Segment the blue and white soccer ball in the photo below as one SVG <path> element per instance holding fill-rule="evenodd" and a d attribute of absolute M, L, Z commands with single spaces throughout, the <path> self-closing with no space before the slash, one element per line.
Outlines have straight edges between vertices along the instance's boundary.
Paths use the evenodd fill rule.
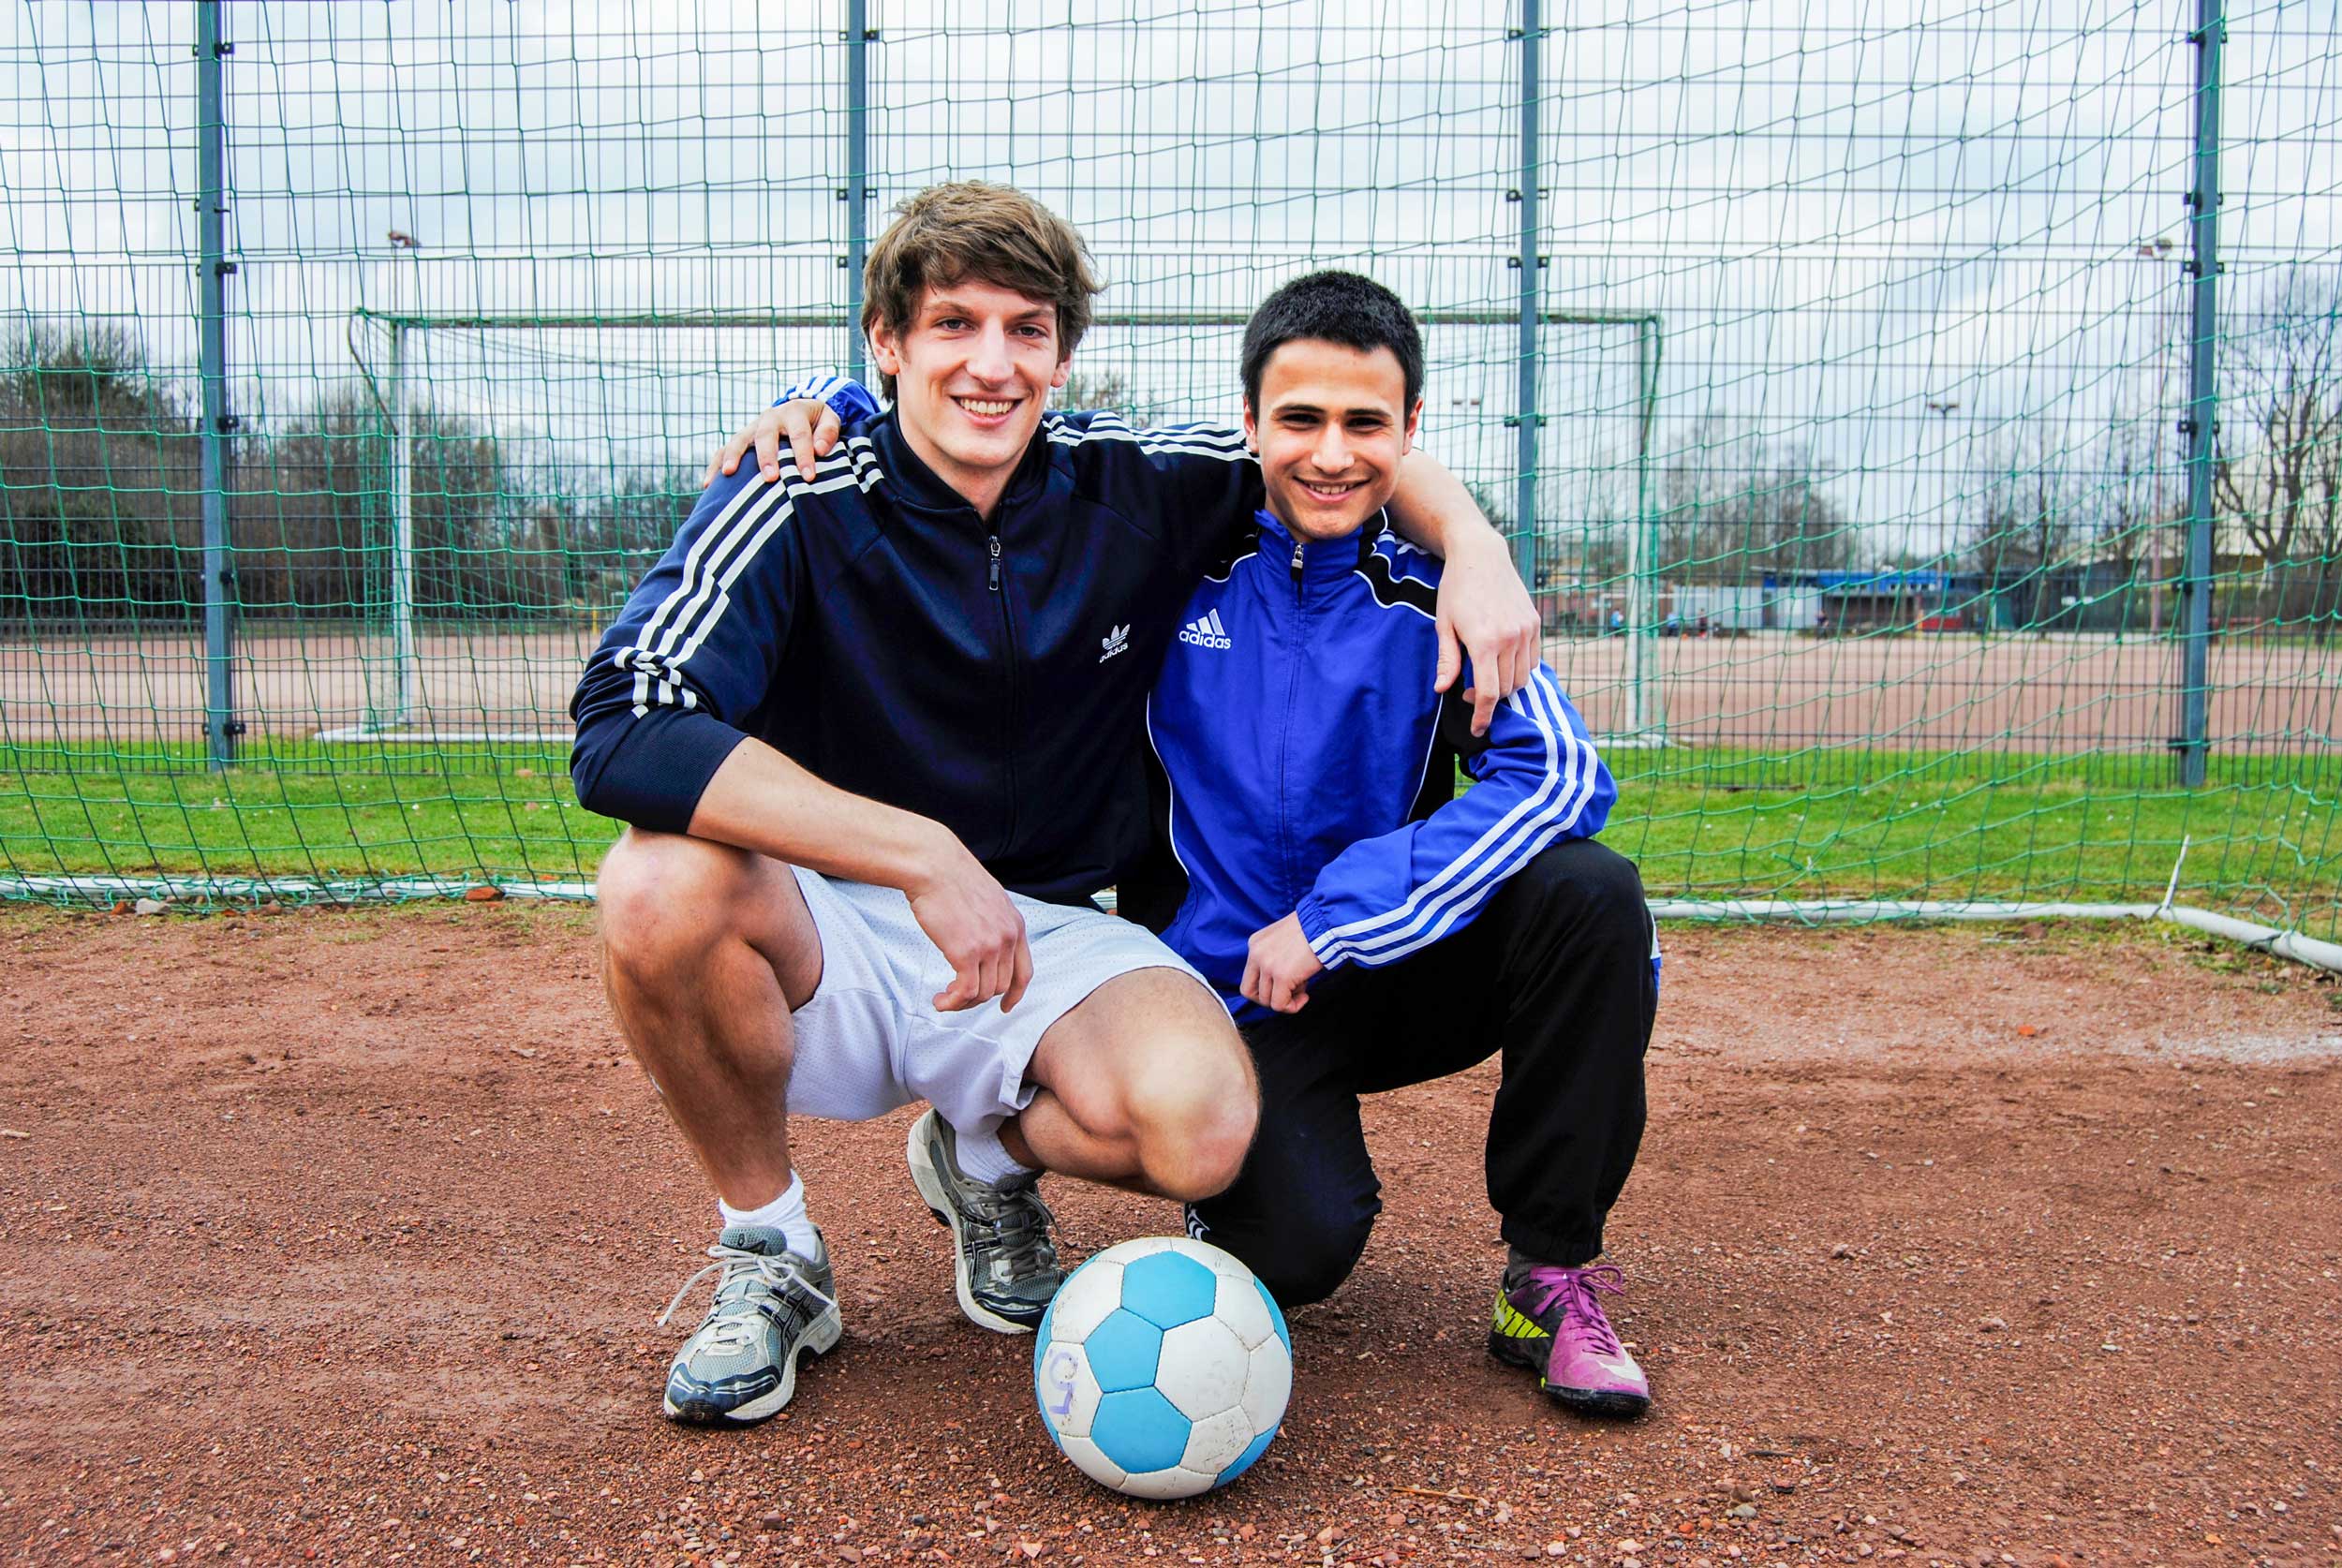
<path fill-rule="evenodd" d="M 1292 1387 L 1290 1334 L 1273 1298 L 1241 1262 L 1217 1247 L 1182 1236 L 1127 1240 L 1090 1258 L 1064 1280 L 1038 1329 L 1033 1375 L 1045 1426 L 1061 1451 L 1090 1478 L 1127 1495 L 1159 1501 L 1196 1495 L 1237 1478 L 1258 1458 L 1277 1433 Z"/>

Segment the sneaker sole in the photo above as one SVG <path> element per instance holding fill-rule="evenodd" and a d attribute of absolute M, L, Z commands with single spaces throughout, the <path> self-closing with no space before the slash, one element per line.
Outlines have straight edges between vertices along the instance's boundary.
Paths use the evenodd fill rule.
<path fill-rule="evenodd" d="M 1631 1419 L 1648 1412 L 1650 1398 L 1620 1392 L 1570 1388 L 1547 1383 L 1543 1368 L 1534 1353 L 1524 1348 L 1527 1342 L 1492 1331 L 1486 1343 L 1490 1355 L 1502 1362 L 1536 1373 L 1540 1391 L 1579 1414 Z"/>
<path fill-rule="evenodd" d="M 951 1205 L 946 1180 L 935 1165 L 921 1132 L 928 1117 L 925 1114 L 913 1123 L 907 1140 L 907 1160 L 915 1187 L 936 1220 L 953 1234 L 956 1295 L 964 1316 L 979 1326 L 1002 1335 L 1026 1335 L 1033 1333 L 1038 1322 L 1021 1323 L 985 1307 L 972 1295 L 963 1229 Z"/>
<path fill-rule="evenodd" d="M 665 1417 L 679 1423 L 699 1426 L 744 1425 L 759 1423 L 778 1414 L 793 1398 L 800 1364 L 807 1355 L 819 1356 L 834 1349 L 843 1336 L 840 1311 L 833 1308 L 816 1317 L 780 1368 L 780 1383 L 771 1392 L 729 1410 L 696 1402 L 678 1405 L 670 1396 L 662 1400 Z"/>

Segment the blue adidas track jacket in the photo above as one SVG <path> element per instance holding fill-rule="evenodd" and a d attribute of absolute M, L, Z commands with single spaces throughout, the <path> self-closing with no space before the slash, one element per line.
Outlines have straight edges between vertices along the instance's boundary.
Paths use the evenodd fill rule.
<path fill-rule="evenodd" d="M 1234 560 L 1213 567 L 1188 602 L 1148 708 L 1149 735 L 1167 790 L 1167 834 L 1186 891 L 1163 936 L 1218 988 L 1240 1023 L 1269 1015 L 1238 994 L 1252 934 L 1297 910 L 1303 932 L 1327 969 L 1393 963 L 1467 925 L 1505 879 L 1555 839 L 1597 834 L 1616 798 L 1616 785 L 1548 666 L 1497 709 L 1488 735 L 1473 738 L 1460 680 L 1445 699 L 1431 689 L 1438 658 L 1433 600 L 1441 565 L 1372 521 L 1353 539 L 1299 543 L 1265 510 Z M 1475 784 L 1417 821 L 1418 801 L 1447 793 L 1450 746 Z"/>
<path fill-rule="evenodd" d="M 589 659 L 573 696 L 572 779 L 586 808 L 647 828 L 684 832 L 714 772 L 745 736 L 757 735 L 830 784 L 933 818 L 950 829 L 1005 887 L 1048 901 L 1074 902 L 1110 883 L 1149 842 L 1142 712 L 1187 595 L 1208 564 L 1226 554 L 1262 493 L 1239 431 L 1193 426 L 1135 432 L 1114 414 L 1049 414 L 988 522 L 932 473 L 909 447 L 897 422 L 849 383 L 828 393 L 846 419 L 843 441 L 807 483 L 791 465 L 769 485 L 750 464 L 712 484 Z"/>

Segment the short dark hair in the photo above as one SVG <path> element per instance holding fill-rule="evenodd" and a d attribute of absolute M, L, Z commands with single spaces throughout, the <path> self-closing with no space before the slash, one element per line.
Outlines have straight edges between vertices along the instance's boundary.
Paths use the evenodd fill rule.
<path fill-rule="evenodd" d="M 1246 327 L 1240 364 L 1247 407 L 1256 409 L 1267 362 L 1281 346 L 1298 340 L 1321 340 L 1367 353 L 1387 348 L 1400 362 L 1405 383 L 1405 409 L 1412 409 L 1421 398 L 1424 381 L 1424 358 L 1419 330 L 1413 315 L 1396 294 L 1368 277 L 1345 271 L 1327 270 L 1298 277 L 1279 288 L 1256 309 Z"/>

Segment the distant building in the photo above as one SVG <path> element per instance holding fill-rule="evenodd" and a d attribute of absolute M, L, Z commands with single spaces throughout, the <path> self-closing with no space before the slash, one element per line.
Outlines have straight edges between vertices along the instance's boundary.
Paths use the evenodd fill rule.
<path fill-rule="evenodd" d="M 1774 573 L 1763 579 L 1766 628 L 1827 635 L 1887 631 L 1951 631 L 1976 629 L 1982 622 L 1983 581 L 1979 575 L 1920 570 L 1857 570 Z"/>

